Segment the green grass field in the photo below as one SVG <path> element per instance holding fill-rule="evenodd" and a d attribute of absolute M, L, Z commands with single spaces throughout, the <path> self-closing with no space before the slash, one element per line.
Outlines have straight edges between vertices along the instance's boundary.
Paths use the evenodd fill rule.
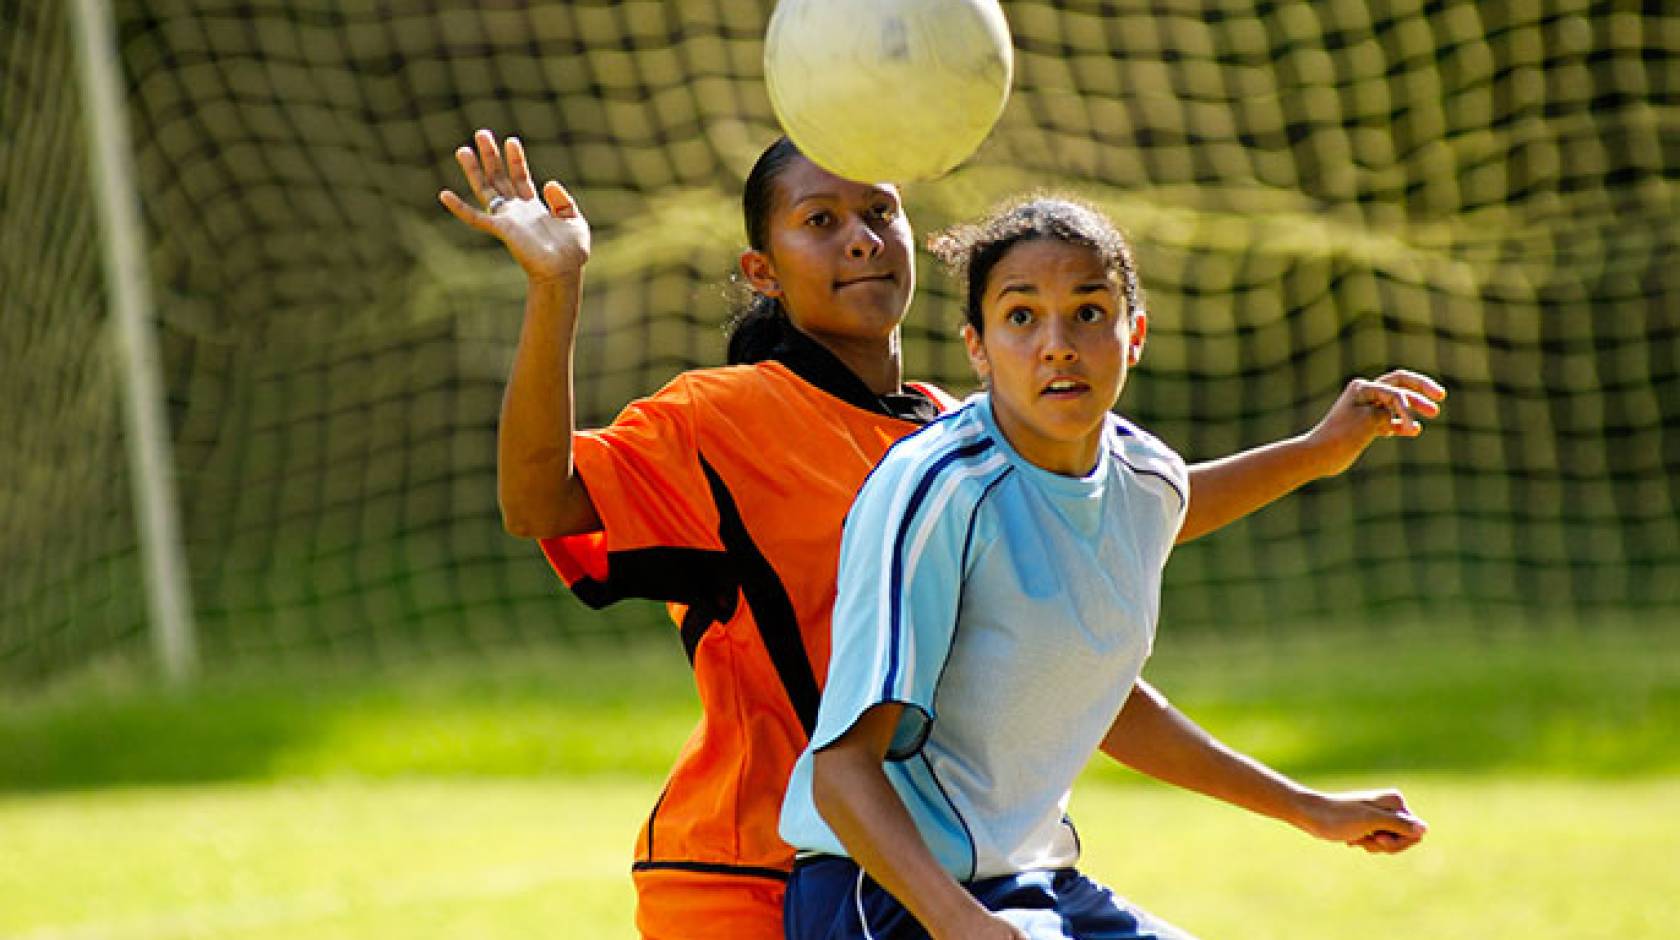
<path fill-rule="evenodd" d="M 84 676 L 0 709 L 0 938 L 148 938 L 629 937 L 628 846 L 694 713 L 680 652 L 670 647 L 380 671 L 372 676 L 304 668 L 217 678 L 186 694 L 166 695 L 112 670 Z M 1206 937 L 1666 938 L 1680 909 L 1680 739 L 1680 635 L 1649 630 L 1491 634 L 1319 632 L 1303 640 L 1163 640 L 1149 675 L 1221 737 L 1319 786 L 1400 785 L 1434 829 L 1417 851 L 1387 859 L 1313 841 L 1283 826 L 1097 764 L 1074 794 L 1087 869 L 1144 905 Z"/>

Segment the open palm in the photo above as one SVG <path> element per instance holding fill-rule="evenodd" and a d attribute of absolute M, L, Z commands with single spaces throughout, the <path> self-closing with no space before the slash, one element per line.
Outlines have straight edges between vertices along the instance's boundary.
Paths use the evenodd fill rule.
<path fill-rule="evenodd" d="M 589 257 L 591 240 L 589 224 L 563 186 L 555 180 L 546 181 L 540 193 L 535 189 L 521 141 L 511 136 L 500 149 L 491 130 L 479 130 L 474 136 L 475 147 L 462 146 L 454 153 L 481 208 L 475 208 L 448 188 L 439 193 L 439 201 L 461 221 L 500 240 L 532 281 L 550 281 L 578 274 Z"/>

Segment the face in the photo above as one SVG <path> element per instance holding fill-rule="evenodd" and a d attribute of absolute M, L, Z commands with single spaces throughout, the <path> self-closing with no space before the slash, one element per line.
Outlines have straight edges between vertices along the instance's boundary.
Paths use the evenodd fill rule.
<path fill-rule="evenodd" d="M 891 184 L 863 184 L 836 177 L 803 157 L 796 157 L 775 180 L 776 195 L 770 220 L 768 245 L 764 251 L 748 251 L 741 256 L 741 270 L 757 292 L 779 299 L 795 324 L 810 335 L 840 340 L 874 340 L 891 336 L 906 313 L 914 289 L 913 234 L 903 213 L 898 192 Z"/>
<path fill-rule="evenodd" d="M 1089 247 L 1046 238 L 1021 242 L 1005 252 L 987 276 L 981 307 L 984 334 L 965 324 L 963 334 L 974 369 L 989 385 L 993 410 L 1002 431 L 1022 457 L 1052 472 L 1082 476 L 1095 466 L 1106 416 L 1118 399 L 1131 365 L 1139 359 L 1147 324 L 1143 314 L 1128 315 L 1118 282 L 1105 271 L 1100 255 Z"/>

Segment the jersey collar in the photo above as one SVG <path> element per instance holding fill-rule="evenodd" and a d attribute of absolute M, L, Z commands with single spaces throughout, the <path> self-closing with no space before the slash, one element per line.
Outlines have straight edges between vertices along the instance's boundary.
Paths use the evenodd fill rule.
<path fill-rule="evenodd" d="M 809 384 L 859 409 L 901 420 L 924 424 L 938 416 L 938 405 L 912 385 L 904 385 L 899 392 L 877 395 L 832 352 L 799 329 L 790 325 L 782 330 L 782 336 L 769 358 L 781 363 Z"/>

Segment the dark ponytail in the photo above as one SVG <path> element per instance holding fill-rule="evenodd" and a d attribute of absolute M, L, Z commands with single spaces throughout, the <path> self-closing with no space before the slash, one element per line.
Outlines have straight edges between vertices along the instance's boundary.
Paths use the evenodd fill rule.
<path fill-rule="evenodd" d="M 758 362 L 770 358 L 793 326 L 777 299 L 759 293 L 740 280 L 737 273 L 737 298 L 734 311 L 726 327 L 727 336 L 726 362 L 732 365 Z M 748 174 L 743 190 L 742 209 L 749 248 L 764 252 L 769 240 L 770 219 L 776 204 L 776 180 L 791 162 L 802 155 L 789 138 L 782 136 L 763 151 Z"/>

